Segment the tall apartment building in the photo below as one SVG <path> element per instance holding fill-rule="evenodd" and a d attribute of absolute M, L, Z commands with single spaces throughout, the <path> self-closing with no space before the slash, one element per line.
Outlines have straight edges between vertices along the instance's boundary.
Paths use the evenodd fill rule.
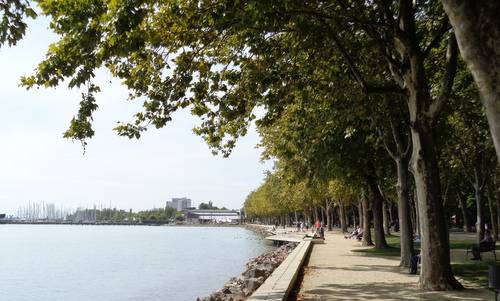
<path fill-rule="evenodd" d="M 172 201 L 167 201 L 166 203 L 166 207 L 174 208 L 175 209 L 179 211 L 191 208 L 191 199 L 185 198 L 172 198 Z"/>

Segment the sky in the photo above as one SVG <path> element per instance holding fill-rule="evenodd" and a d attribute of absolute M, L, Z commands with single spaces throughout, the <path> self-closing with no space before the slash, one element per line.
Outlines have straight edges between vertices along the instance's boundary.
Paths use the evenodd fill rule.
<path fill-rule="evenodd" d="M 81 143 L 62 138 L 62 134 L 77 111 L 81 92 L 62 85 L 56 89 L 39 89 L 27 90 L 19 86 L 20 76 L 31 74 L 38 63 L 44 58 L 48 45 L 57 38 L 48 28 L 48 19 L 40 18 L 30 22 L 26 37 L 14 47 L 3 46 L 0 50 L 0 213 L 14 214 L 19 206 L 23 206 L 30 202 L 43 202 L 71 208 L 90 206 L 94 204 L 134 210 L 163 207 L 166 201 L 173 197 L 190 197 L 195 205 L 212 200 L 215 205 L 236 209 L 241 208 L 248 193 L 262 182 L 264 171 L 271 169 L 272 162 L 260 163 L 260 150 L 255 148 L 260 138 L 252 127 L 247 136 L 240 139 L 230 158 L 214 157 L 202 138 L 192 133 L 192 128 L 200 122 L 186 110 L 175 113 L 172 120 L 164 129 L 149 129 L 140 140 L 131 140 L 117 135 L 112 129 L 118 121 L 131 121 L 134 113 L 140 110 L 141 101 L 127 101 L 128 91 L 104 69 L 97 73 L 97 81 L 101 83 L 102 92 L 97 96 L 99 108 L 94 117 L 94 128 L 97 134 L 89 141 L 85 155 Z"/>

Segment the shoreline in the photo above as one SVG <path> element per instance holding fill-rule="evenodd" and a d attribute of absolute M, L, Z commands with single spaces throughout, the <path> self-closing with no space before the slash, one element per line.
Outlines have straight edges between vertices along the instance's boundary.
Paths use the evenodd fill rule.
<path fill-rule="evenodd" d="M 295 248 L 299 244 L 294 242 L 290 242 L 275 248 L 247 261 L 245 271 L 235 277 L 230 278 L 220 289 L 213 292 L 209 295 L 204 297 L 198 297 L 195 301 L 243 301 L 250 297 L 266 280 L 274 271 L 288 256 Z M 241 226 L 246 229 L 255 233 L 263 238 L 273 234 L 271 232 L 272 226 L 268 225 L 248 224 L 242 224 Z"/>
<path fill-rule="evenodd" d="M 246 224 L 178 224 L 156 223 L 129 223 L 125 222 L 121 223 L 117 222 L 113 222 L 105 223 L 107 222 L 97 223 L 83 223 L 61 222 L 27 222 L 5 221 L 0 221 L 0 225 L 64 225 L 87 226 L 145 226 L 168 227 L 244 227 Z"/>
<path fill-rule="evenodd" d="M 212 293 L 208 296 L 202 297 L 198 297 L 195 301 L 243 301 L 250 297 L 265 281 L 274 271 L 288 256 L 295 248 L 299 243 L 290 242 L 275 249 L 264 253 L 256 257 L 249 260 L 246 264 L 246 270 L 238 276 L 230 278 L 230 280 L 224 284 L 222 288 Z"/>
<path fill-rule="evenodd" d="M 267 225 L 249 224 L 241 224 L 243 227 L 260 235 L 264 236 L 268 236 L 273 235 L 271 231 L 272 227 L 273 226 Z"/>

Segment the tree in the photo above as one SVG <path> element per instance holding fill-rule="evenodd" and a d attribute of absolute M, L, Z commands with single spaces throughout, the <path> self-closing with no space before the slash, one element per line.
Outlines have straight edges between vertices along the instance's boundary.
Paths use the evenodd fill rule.
<path fill-rule="evenodd" d="M 372 193 L 372 209 L 374 213 L 375 242 L 376 248 L 386 248 L 387 244 L 384 237 L 382 211 L 383 200 L 379 188 L 379 173 L 386 168 L 387 158 L 383 149 L 374 142 L 370 130 L 369 123 L 361 118 L 368 116 L 362 112 L 367 109 L 359 105 L 362 101 L 353 94 L 348 102 L 341 96 L 343 91 L 339 93 L 338 98 L 325 101 L 326 97 L 336 97 L 331 93 L 327 96 L 317 91 L 303 95 L 289 87 L 289 92 L 296 97 L 297 103 L 289 106 L 283 110 L 280 120 L 276 119 L 270 127 L 263 123 L 259 127 L 259 131 L 262 137 L 262 144 L 265 148 L 264 156 L 271 156 L 279 159 L 283 166 L 289 174 L 297 174 L 305 178 L 320 179 L 325 182 L 335 178 L 361 185 L 366 185 Z M 337 187 L 340 192 L 333 194 L 334 198 L 338 203 L 342 212 L 343 206 L 342 198 L 347 196 L 342 184 Z M 341 224 L 345 225 L 341 217 Z M 369 228 L 369 222 L 365 224 Z"/>
<path fill-rule="evenodd" d="M 238 137 L 245 134 L 250 121 L 257 118 L 252 111 L 262 105 L 267 111 L 261 122 L 271 124 L 296 97 L 288 89 L 298 93 L 301 84 L 305 93 L 329 89 L 341 73 L 345 75 L 342 81 L 349 82 L 353 79 L 365 94 L 395 94 L 404 97 L 409 111 L 413 150 L 410 162 L 416 185 L 422 233 L 422 262 L 421 285 L 427 289 L 440 290 L 461 287 L 451 273 L 446 224 L 442 201 L 434 128 L 439 113 L 449 97 L 455 73 L 457 50 L 454 34 L 450 34 L 444 11 L 436 2 L 420 2 L 416 5 L 412 0 L 366 2 L 342 1 L 327 5 L 320 1 L 284 1 L 269 3 L 260 1 L 199 3 L 194 1 L 156 3 L 135 0 L 121 3 L 54 1 L 44 0 L 39 2 L 43 12 L 52 18 L 51 27 L 62 38 L 50 48 L 46 60 L 39 64 L 34 76 L 23 78 L 22 82 L 26 87 L 41 86 L 54 87 L 67 78 L 70 87 L 87 86 L 78 115 L 73 119 L 65 136 L 83 141 L 94 134 L 91 127 L 92 115 L 97 106 L 94 95 L 100 88 L 91 83 L 95 69 L 105 66 L 130 89 L 132 98 L 145 97 L 144 111 L 137 113 L 134 122 L 117 126 L 118 133 L 130 137 L 139 137 L 149 124 L 159 128 L 166 124 L 175 110 L 189 106 L 194 114 L 202 117 L 203 123 L 196 130 L 214 149 L 228 155 Z M 433 69 L 426 68 L 426 60 L 444 38 L 448 38 L 448 58 L 445 72 L 437 89 L 431 89 Z M 364 177 L 374 197 L 374 213 L 378 215 L 379 198 L 372 179 Z M 385 66 L 380 68 L 379 57 L 384 58 Z"/>
<path fill-rule="evenodd" d="M 496 151 L 497 158 L 500 160 L 500 90 L 499 86 L 500 78 L 500 65 L 499 61 L 500 53 L 500 21 L 498 17 L 500 14 L 500 2 L 493 0 L 480 1 L 468 0 L 459 1 L 455 0 L 442 0 L 444 7 L 455 32 L 462 57 L 467 64 L 473 76 L 481 96 L 481 101 L 486 110 L 486 114 Z"/>
<path fill-rule="evenodd" d="M 402 103 L 404 99 L 400 97 L 394 97 L 390 100 L 386 99 L 387 103 L 389 100 L 397 103 L 394 107 L 387 104 L 381 109 L 380 115 L 382 120 L 375 121 L 379 136 L 388 154 L 394 161 L 396 165 L 397 177 L 397 183 L 396 188 L 398 199 L 398 213 L 400 229 L 400 244 L 401 248 L 400 261 L 400 266 L 409 267 L 411 257 L 414 252 L 413 245 L 413 231 L 410 213 L 410 199 L 409 195 L 410 183 L 409 162 L 411 155 L 411 139 L 408 127 L 404 121 L 408 120 L 406 110 L 402 109 Z"/>
<path fill-rule="evenodd" d="M 30 2 L 23 0 L 4 0 L 0 2 L 0 14 L 1 18 L 0 25 L 0 47 L 6 43 L 10 46 L 16 45 L 19 40 L 24 36 L 27 26 L 24 19 L 27 17 L 34 19 L 36 15 L 35 11 L 30 6 Z"/>
<path fill-rule="evenodd" d="M 213 206 L 213 205 L 212 201 L 207 202 L 209 203 L 203 203 L 203 202 L 199 204 L 198 209 L 204 209 L 206 210 L 215 209 L 215 210 L 220 209 L 216 206 Z"/>
<path fill-rule="evenodd" d="M 353 22 L 377 44 L 387 62 L 387 68 L 392 78 L 388 85 L 374 85 L 366 81 L 348 53 L 338 39 L 336 45 L 344 55 L 345 59 L 362 89 L 367 93 L 401 92 L 405 96 L 410 116 L 412 143 L 413 149 L 410 164 L 416 185 L 422 242 L 421 248 L 422 266 L 420 281 L 423 288 L 434 290 L 442 290 L 462 287 L 453 276 L 451 271 L 447 227 L 441 197 L 438 162 L 434 137 L 434 125 L 443 106 L 449 98 L 456 69 L 457 45 L 453 34 L 449 34 L 446 70 L 437 94 L 433 95 L 430 86 L 430 76 L 425 67 L 425 60 L 449 30 L 446 21 L 442 21 L 440 26 L 433 26 L 438 18 L 444 19 L 440 10 L 433 2 L 416 5 L 411 0 L 401 0 L 396 3 L 381 1 L 375 5 L 363 3 L 356 4 L 346 3 L 340 5 L 347 20 Z M 396 88 L 391 83 L 396 82 Z"/>
<path fill-rule="evenodd" d="M 454 110 L 448 114 L 446 122 L 451 131 L 444 152 L 448 152 L 449 164 L 459 166 L 462 174 L 464 175 L 467 182 L 474 190 L 474 197 L 476 204 L 476 229 L 478 242 L 483 239 L 485 228 L 485 215 L 484 213 L 487 181 L 489 170 L 486 166 L 496 166 L 496 161 L 493 144 L 491 140 L 487 122 L 479 100 L 479 93 L 468 71 L 463 64 L 457 76 L 457 85 L 458 89 L 453 93 L 452 98 Z"/>

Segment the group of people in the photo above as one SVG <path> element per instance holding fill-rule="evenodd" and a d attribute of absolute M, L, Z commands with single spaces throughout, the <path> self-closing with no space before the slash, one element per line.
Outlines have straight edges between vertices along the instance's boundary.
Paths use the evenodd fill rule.
<path fill-rule="evenodd" d="M 318 220 L 317 219 L 313 227 L 308 226 L 310 225 L 308 223 L 304 222 L 301 221 L 297 222 L 297 232 L 306 232 L 311 228 L 313 232 L 313 237 L 318 238 L 324 239 L 324 235 L 325 231 L 324 224 Z"/>
<path fill-rule="evenodd" d="M 357 240 L 361 240 L 363 236 L 363 230 L 358 224 L 354 230 L 347 235 L 344 236 L 345 240 L 346 239 L 356 238 Z"/>
<path fill-rule="evenodd" d="M 323 222 L 321 222 L 318 220 L 316 220 L 315 225 L 315 237 L 318 237 L 324 240 L 325 239 L 324 235 L 324 231 L 325 231 Z"/>
<path fill-rule="evenodd" d="M 304 222 L 300 221 L 299 222 L 298 221 L 296 225 L 297 227 L 297 232 L 304 232 L 308 231 L 310 227 L 309 223 Z"/>

